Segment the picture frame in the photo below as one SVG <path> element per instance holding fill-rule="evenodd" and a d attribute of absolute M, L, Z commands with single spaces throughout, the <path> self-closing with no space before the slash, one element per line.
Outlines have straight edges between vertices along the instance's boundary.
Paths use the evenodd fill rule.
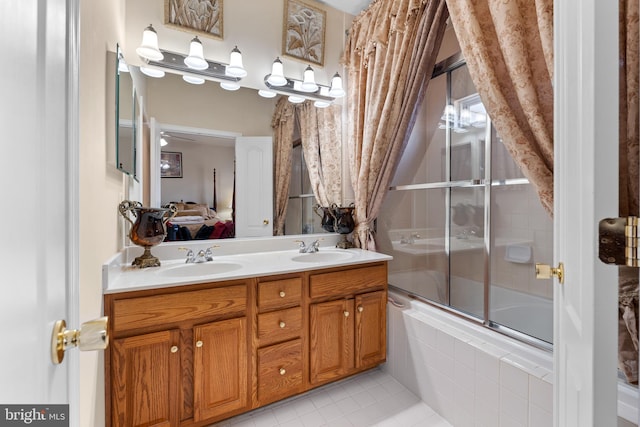
<path fill-rule="evenodd" d="M 326 11 L 310 5 L 299 0 L 285 0 L 284 6 L 283 35 L 282 49 L 283 55 L 321 66 L 324 66 L 325 35 L 326 29 Z"/>
<path fill-rule="evenodd" d="M 164 24 L 169 27 L 207 37 L 222 40 L 223 38 L 223 0 L 198 0 L 198 9 L 194 10 L 191 6 L 194 0 L 165 0 L 164 20 Z"/>
<path fill-rule="evenodd" d="M 160 172 L 161 178 L 183 178 L 182 156 L 182 152 L 172 152 L 162 151 L 160 155 Z"/>

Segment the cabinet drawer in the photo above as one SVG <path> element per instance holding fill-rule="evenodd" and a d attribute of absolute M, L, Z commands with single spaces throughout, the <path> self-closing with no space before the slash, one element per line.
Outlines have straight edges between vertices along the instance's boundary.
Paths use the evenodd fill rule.
<path fill-rule="evenodd" d="M 318 298 L 345 295 L 350 295 L 368 290 L 373 287 L 382 287 L 387 285 L 387 263 L 366 267 L 327 273 L 315 274 L 310 276 L 310 294 L 311 298 Z"/>
<path fill-rule="evenodd" d="M 270 402 L 295 394 L 303 391 L 302 386 L 302 343 L 301 339 L 296 339 L 291 341 L 263 348 L 258 350 L 258 397 L 260 405 Z"/>
<path fill-rule="evenodd" d="M 299 306 L 291 309 L 280 310 L 272 312 L 260 314 L 258 316 L 258 333 L 259 345 L 262 346 L 289 339 L 300 337 L 302 325 L 302 310 Z"/>
<path fill-rule="evenodd" d="M 201 290 L 115 300 L 113 304 L 113 311 L 112 315 L 114 332 L 155 327 L 165 329 L 173 324 L 192 319 L 196 319 L 233 314 L 242 315 L 246 313 L 247 285 L 237 285 Z"/>
<path fill-rule="evenodd" d="M 302 278 L 297 277 L 281 280 L 260 282 L 258 285 L 258 308 L 260 312 L 271 310 L 294 305 L 299 305 L 301 300 Z"/>

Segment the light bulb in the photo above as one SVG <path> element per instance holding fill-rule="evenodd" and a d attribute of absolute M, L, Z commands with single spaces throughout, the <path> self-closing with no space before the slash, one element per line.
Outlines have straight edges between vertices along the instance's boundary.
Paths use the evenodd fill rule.
<path fill-rule="evenodd" d="M 226 75 L 234 77 L 242 78 L 247 75 L 247 71 L 243 68 L 242 55 L 236 45 L 230 55 L 230 62 L 228 66 L 226 66 L 225 73 Z"/>
<path fill-rule="evenodd" d="M 206 70 L 209 66 L 208 62 L 204 59 L 202 43 L 200 41 L 197 36 L 191 40 L 189 54 L 184 60 L 185 65 L 190 68 L 197 70 Z"/>
<path fill-rule="evenodd" d="M 160 51 L 158 47 L 158 41 L 157 34 L 151 23 L 143 32 L 142 44 L 136 49 L 136 53 L 141 57 L 147 60 L 152 61 L 160 61 L 165 57 Z"/>
<path fill-rule="evenodd" d="M 318 90 L 318 86 L 315 82 L 314 72 L 310 65 L 305 69 L 304 74 L 303 81 L 301 86 L 301 90 L 305 92 L 310 92 L 308 93 L 314 92 Z"/>
<path fill-rule="evenodd" d="M 287 84 L 287 80 L 284 76 L 283 71 L 283 65 L 278 56 L 273 63 L 271 73 L 267 79 L 267 82 L 273 86 L 283 86 Z"/>
<path fill-rule="evenodd" d="M 336 72 L 332 78 L 331 83 L 331 87 L 329 91 L 329 95 L 335 98 L 340 98 L 344 96 L 345 92 L 343 88 L 343 84 L 341 76 Z"/>
<path fill-rule="evenodd" d="M 182 77 L 184 81 L 188 82 L 187 83 L 199 85 L 199 84 L 203 84 L 205 83 L 205 79 L 199 77 L 188 75 L 183 75 Z"/>

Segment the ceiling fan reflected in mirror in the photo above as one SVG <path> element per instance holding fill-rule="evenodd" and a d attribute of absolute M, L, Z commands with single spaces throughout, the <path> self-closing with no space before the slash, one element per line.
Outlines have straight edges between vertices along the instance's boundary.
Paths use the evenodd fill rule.
<path fill-rule="evenodd" d="M 171 139 L 186 141 L 195 142 L 195 139 L 184 136 L 172 134 L 168 132 L 164 131 L 160 131 L 160 143 L 162 147 L 166 146 L 169 142 Z"/>

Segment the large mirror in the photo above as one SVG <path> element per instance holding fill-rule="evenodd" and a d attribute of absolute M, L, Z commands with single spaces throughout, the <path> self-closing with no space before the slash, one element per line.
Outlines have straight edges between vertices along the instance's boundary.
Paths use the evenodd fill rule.
<path fill-rule="evenodd" d="M 136 168 L 137 155 L 136 148 L 136 118 L 140 110 L 135 94 L 133 83 L 128 67 L 123 57 L 119 47 L 118 46 L 115 58 L 115 82 L 116 112 L 115 116 L 116 120 L 115 126 L 116 144 L 116 165 L 117 169 L 138 179 Z"/>
<path fill-rule="evenodd" d="M 222 90 L 217 82 L 208 81 L 201 85 L 188 84 L 178 75 L 167 73 L 162 79 L 146 78 L 146 111 L 152 123 L 153 132 L 157 137 L 151 141 L 161 153 L 160 163 L 171 161 L 173 166 L 179 161 L 180 169 L 171 174 L 161 174 L 161 179 L 151 182 L 151 192 L 159 195 L 159 205 L 175 202 L 183 204 L 182 208 L 191 214 L 203 209 L 203 216 L 217 214 L 215 220 L 206 220 L 205 225 L 214 226 L 217 221 L 234 221 L 234 195 L 237 197 L 235 177 L 235 140 L 240 137 L 252 137 L 273 136 L 271 123 L 277 99 L 268 99 L 259 96 L 256 90 L 244 88 L 234 91 Z M 307 208 L 307 219 L 300 219 L 301 225 L 288 224 L 286 234 L 321 232 L 320 218 Z M 189 233 L 193 239 L 200 228 L 192 226 Z M 185 237 L 178 234 L 175 240 Z M 308 225 L 315 221 L 317 226 Z"/>

